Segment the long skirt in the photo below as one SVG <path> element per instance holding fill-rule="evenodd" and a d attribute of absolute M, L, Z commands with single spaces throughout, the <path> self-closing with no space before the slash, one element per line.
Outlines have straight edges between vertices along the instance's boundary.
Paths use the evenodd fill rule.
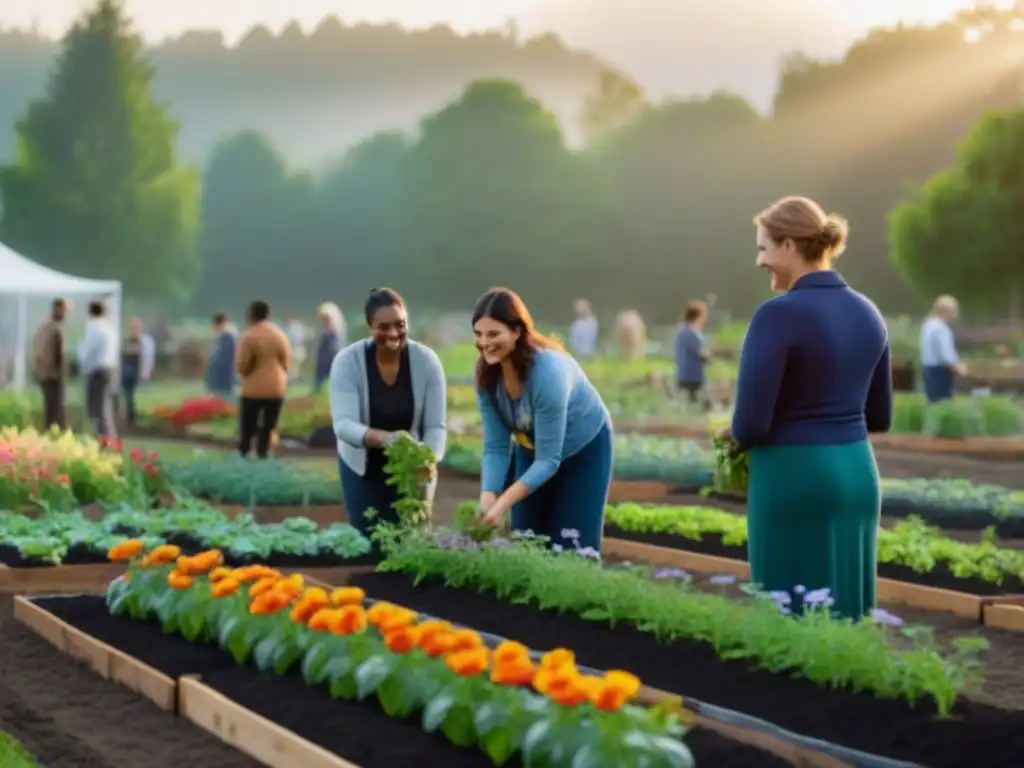
<path fill-rule="evenodd" d="M 751 449 L 748 500 L 749 559 L 753 582 L 765 590 L 793 592 L 829 589 L 834 614 L 858 620 L 876 606 L 877 533 L 880 520 L 881 497 L 877 464 L 869 441 L 836 445 L 763 447 Z"/>

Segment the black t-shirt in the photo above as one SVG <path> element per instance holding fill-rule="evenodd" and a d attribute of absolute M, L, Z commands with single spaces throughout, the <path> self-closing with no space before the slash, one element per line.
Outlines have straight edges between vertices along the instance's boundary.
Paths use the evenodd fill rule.
<path fill-rule="evenodd" d="M 369 344 L 365 347 L 369 401 L 369 428 L 392 432 L 411 430 L 414 417 L 414 401 L 408 347 L 404 348 L 401 353 L 398 376 L 394 384 L 389 386 L 381 377 L 376 358 L 376 344 Z M 385 461 L 383 449 L 369 448 L 367 452 L 367 474 L 382 474 Z"/>

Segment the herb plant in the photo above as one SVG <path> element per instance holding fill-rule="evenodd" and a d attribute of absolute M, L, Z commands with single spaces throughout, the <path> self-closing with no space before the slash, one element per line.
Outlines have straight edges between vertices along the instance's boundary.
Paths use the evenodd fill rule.
<path fill-rule="evenodd" d="M 532 605 L 539 609 L 573 613 L 586 620 L 631 625 L 666 642 L 684 638 L 709 642 L 723 659 L 746 660 L 774 673 L 790 673 L 824 686 L 871 692 L 882 698 L 901 698 L 912 704 L 923 698 L 932 698 L 940 715 L 949 717 L 957 697 L 980 683 L 979 653 L 987 646 L 981 637 L 958 640 L 954 654 L 944 655 L 925 632 L 911 628 L 900 629 L 909 648 L 895 648 L 886 629 L 867 618 L 856 623 L 831 616 L 826 608 L 797 617 L 783 615 L 771 599 L 754 599 L 749 604 L 695 591 L 683 580 L 653 581 L 634 569 L 609 570 L 586 558 L 549 552 L 542 544 L 503 542 L 502 546 L 476 545 L 463 548 L 437 548 L 428 534 L 380 526 L 376 533 L 387 556 L 379 569 L 406 573 L 415 581 L 438 577 L 448 586 L 490 592 L 504 602 Z"/>
<path fill-rule="evenodd" d="M 926 524 L 919 518 L 911 517 L 890 528 L 880 528 L 878 532 L 878 562 L 908 567 L 918 573 L 929 573 L 942 563 L 958 578 L 975 578 L 999 585 L 1009 578 L 1024 580 L 1024 551 L 998 547 L 993 529 L 987 529 L 979 543 L 964 542 L 948 538 L 937 528 Z M 607 507 L 605 518 L 607 524 L 635 533 L 664 533 L 699 542 L 705 536 L 720 536 L 724 545 L 742 547 L 747 544 L 747 517 L 717 509 L 700 507 L 650 507 L 626 503 Z"/>
<path fill-rule="evenodd" d="M 163 468 L 171 487 L 195 497 L 223 503 L 242 505 L 252 508 L 263 506 L 307 506 L 340 504 L 341 495 L 337 479 L 304 470 L 284 461 L 274 459 L 259 461 L 243 459 L 235 454 L 218 460 L 207 457 L 185 462 L 167 462 Z"/>

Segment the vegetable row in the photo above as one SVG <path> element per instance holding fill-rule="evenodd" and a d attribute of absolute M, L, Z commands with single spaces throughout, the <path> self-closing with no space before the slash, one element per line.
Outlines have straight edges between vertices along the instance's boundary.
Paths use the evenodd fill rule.
<path fill-rule="evenodd" d="M 898 522 L 893 528 L 880 528 L 878 532 L 878 562 L 907 567 L 917 573 L 929 573 L 941 565 L 947 567 L 954 576 L 963 579 L 975 578 L 998 585 L 1010 580 L 1024 581 L 1024 551 L 998 547 L 993 531 L 986 531 L 978 543 L 959 541 L 945 536 L 942 531 L 914 517 Z M 687 540 L 696 542 L 712 537 L 720 540 L 724 546 L 737 548 L 742 559 L 747 543 L 747 517 L 718 509 L 692 506 L 670 507 L 647 506 L 625 503 L 606 508 L 605 524 L 610 527 L 607 534 L 615 536 L 615 529 L 635 534 L 667 534 L 679 539 L 683 549 Z"/>
<path fill-rule="evenodd" d="M 295 517 L 278 524 L 259 524 L 248 514 L 230 516 L 201 502 L 191 501 L 169 509 L 140 510 L 129 507 L 108 510 L 101 522 L 90 520 L 79 512 L 51 512 L 35 520 L 16 513 L 0 512 L 0 549 L 17 552 L 27 564 L 43 562 L 55 565 L 63 563 L 74 553 L 74 562 L 105 562 L 107 548 L 127 533 L 138 536 L 148 545 L 167 539 L 173 539 L 191 547 L 216 547 L 224 550 L 235 562 L 257 558 L 318 558 L 342 562 L 363 557 L 370 552 L 370 542 L 352 526 L 340 522 L 321 529 L 309 518 Z"/>
<path fill-rule="evenodd" d="M 480 749 L 498 766 L 519 755 L 524 763 L 557 767 L 647 765 L 653 768 L 691 768 L 693 758 L 680 738 L 685 731 L 678 717 L 665 710 L 641 708 L 630 703 L 640 690 L 640 680 L 624 670 L 589 676 L 576 667 L 574 654 L 566 649 L 552 650 L 536 664 L 525 645 L 507 640 L 491 650 L 473 630 L 456 628 L 442 620 L 422 619 L 416 612 L 380 601 L 369 607 L 361 589 L 305 587 L 301 575 L 285 576 L 261 564 L 237 569 L 224 568 L 218 549 L 184 557 L 173 545 L 159 545 L 147 552 L 142 540 L 127 540 L 112 547 L 111 559 L 131 561 L 125 577 L 112 583 L 106 599 L 112 614 L 161 624 L 165 633 L 175 633 L 194 643 L 216 642 L 240 664 L 251 662 L 263 672 L 280 675 L 298 669 L 309 686 L 326 688 L 332 698 L 363 701 L 373 697 L 389 716 L 400 719 L 418 716 L 425 731 L 438 732 L 458 746 Z"/>
<path fill-rule="evenodd" d="M 504 602 L 575 615 L 590 621 L 633 627 L 666 643 L 687 638 L 709 643 L 722 659 L 743 660 L 764 670 L 802 677 L 820 686 L 872 693 L 880 698 L 903 699 L 911 704 L 930 698 L 941 716 L 949 715 L 957 698 L 981 681 L 980 653 L 988 647 L 984 638 L 959 637 L 948 653 L 939 648 L 926 628 L 902 628 L 895 643 L 892 629 L 900 620 L 881 610 L 856 623 L 830 615 L 828 590 L 814 590 L 797 585 L 788 593 L 759 594 L 750 586 L 751 599 L 744 602 L 700 591 L 686 579 L 675 579 L 643 567 L 606 568 L 594 560 L 571 553 L 552 553 L 543 541 L 527 537 L 479 542 L 445 530 L 434 533 L 391 530 L 378 528 L 386 555 L 381 569 L 403 573 L 414 582 L 435 578 L 449 587 L 486 592 Z M 792 615 L 793 597 L 804 593 L 802 615 Z"/>

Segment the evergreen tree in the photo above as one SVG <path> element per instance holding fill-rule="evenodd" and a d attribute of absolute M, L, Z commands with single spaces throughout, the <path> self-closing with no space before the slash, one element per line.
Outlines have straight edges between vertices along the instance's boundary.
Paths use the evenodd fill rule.
<path fill-rule="evenodd" d="M 17 125 L 18 143 L 15 164 L 0 170 L 4 217 L 0 234 L 11 246 L 49 266 L 89 278 L 121 279 L 130 298 L 158 300 L 185 295 L 197 276 L 198 176 L 192 168 L 179 166 L 176 157 L 177 125 L 151 94 L 153 69 L 143 54 L 141 39 L 132 31 L 118 0 L 99 0 L 93 9 L 76 22 L 64 39 L 44 97 L 33 102 Z"/>

